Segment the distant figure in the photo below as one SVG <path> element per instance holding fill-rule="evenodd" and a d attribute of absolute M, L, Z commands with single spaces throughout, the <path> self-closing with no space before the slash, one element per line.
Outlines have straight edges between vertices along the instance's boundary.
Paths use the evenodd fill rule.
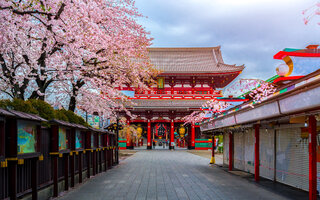
<path fill-rule="evenodd" d="M 155 148 L 155 144 L 156 146 L 155 141 L 155 140 L 153 140 L 153 148 Z"/>

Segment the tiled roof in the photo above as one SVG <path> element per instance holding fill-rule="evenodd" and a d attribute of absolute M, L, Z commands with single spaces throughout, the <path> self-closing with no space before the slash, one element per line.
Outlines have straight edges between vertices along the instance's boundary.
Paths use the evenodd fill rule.
<path fill-rule="evenodd" d="M 236 72 L 244 70 L 244 66 L 229 65 L 224 63 L 219 46 L 217 47 L 188 48 L 149 48 L 149 55 L 152 63 L 155 67 L 157 69 L 164 73 L 184 73 L 188 72 L 197 73 L 215 73 Z"/>

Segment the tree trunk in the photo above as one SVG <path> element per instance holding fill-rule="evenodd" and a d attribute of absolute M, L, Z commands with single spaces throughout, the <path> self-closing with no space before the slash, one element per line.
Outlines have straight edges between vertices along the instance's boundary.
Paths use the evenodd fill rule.
<path fill-rule="evenodd" d="M 74 112 L 76 107 L 76 98 L 78 94 L 79 89 L 86 83 L 84 81 L 80 79 L 81 80 L 77 80 L 75 84 L 73 82 L 72 85 L 72 96 L 71 96 L 68 108 L 68 110 L 70 110 Z"/>
<path fill-rule="evenodd" d="M 76 97 L 75 96 L 71 96 L 68 109 L 69 110 L 74 112 L 76 107 Z"/>

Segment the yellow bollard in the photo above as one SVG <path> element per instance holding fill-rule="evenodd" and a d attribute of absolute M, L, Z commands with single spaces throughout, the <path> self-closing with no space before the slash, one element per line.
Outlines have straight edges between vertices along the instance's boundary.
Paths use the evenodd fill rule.
<path fill-rule="evenodd" d="M 215 164 L 215 158 L 216 157 L 212 156 L 210 162 L 210 164 Z"/>

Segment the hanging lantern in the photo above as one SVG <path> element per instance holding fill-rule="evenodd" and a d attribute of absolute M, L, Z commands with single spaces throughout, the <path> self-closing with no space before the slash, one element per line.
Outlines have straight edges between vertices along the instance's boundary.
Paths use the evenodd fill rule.
<path fill-rule="evenodd" d="M 138 126 L 136 130 L 137 130 L 137 137 L 140 138 L 141 138 L 143 131 L 143 127 L 142 129 L 141 124 L 138 124 Z"/>
<path fill-rule="evenodd" d="M 157 123 L 155 126 L 155 135 L 161 139 L 166 136 L 167 128 L 165 124 L 161 123 Z"/>
<path fill-rule="evenodd" d="M 184 124 L 181 124 L 178 130 L 179 134 L 181 138 L 185 136 L 186 130 L 184 126 L 182 125 Z"/>

